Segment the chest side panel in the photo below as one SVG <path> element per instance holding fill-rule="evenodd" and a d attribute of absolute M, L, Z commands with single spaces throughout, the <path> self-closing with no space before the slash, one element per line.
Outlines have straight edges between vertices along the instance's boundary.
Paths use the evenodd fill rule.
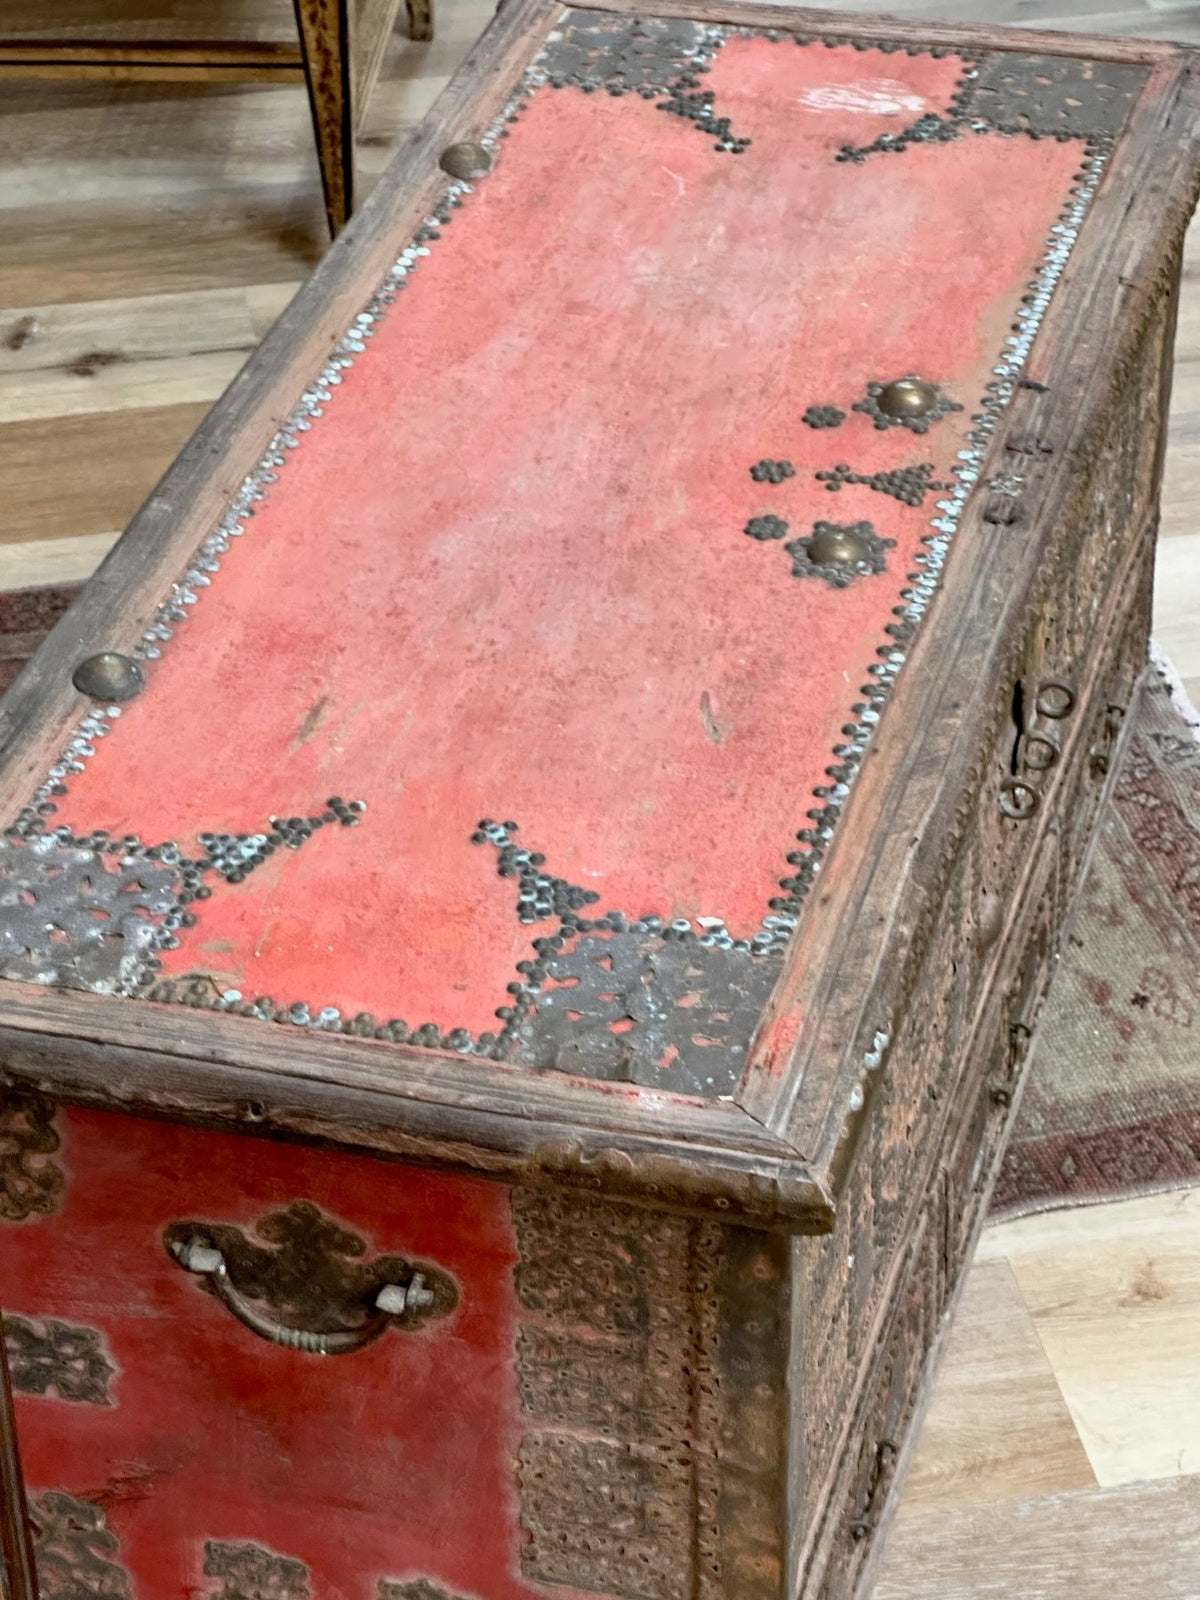
<path fill-rule="evenodd" d="M 731 1091 L 787 941 L 1002 406 L 1143 74 L 1140 68 L 824 44 L 740 29 L 572 13 L 519 86 L 477 181 L 448 182 L 446 195 L 138 647 L 148 686 L 116 719 L 92 718 L 6 849 L 34 897 L 95 895 L 120 933 L 100 941 L 86 914 L 51 948 L 14 923 L 5 973 L 226 1007 L 711 1095 Z"/>
<path fill-rule="evenodd" d="M 845 1441 L 877 1356 L 879 1332 L 894 1306 L 905 1250 L 938 1204 L 944 1294 L 952 1291 L 992 1178 L 1005 1117 L 1016 1095 L 1034 1014 L 1051 972 L 1127 708 L 1146 663 L 1165 370 L 1173 331 L 1174 287 L 1166 281 L 1127 368 L 1117 375 L 1118 401 L 1090 474 L 1082 477 L 1021 629 L 1017 631 L 957 826 L 909 945 L 896 1027 L 861 1080 L 865 1106 L 845 1167 L 835 1228 L 828 1238 L 799 1245 L 798 1297 L 803 1365 L 797 1421 L 800 1567 L 823 1574 L 831 1558 L 813 1548 L 834 1537 L 830 1485 L 846 1472 Z M 1018 779 L 1037 803 L 1023 814 L 1001 806 Z M 847 1561 L 857 1537 L 846 1520 L 837 1531 Z M 879 1439 L 865 1440 L 870 1466 Z M 904 1380 L 912 1393 L 920 1362 Z"/>

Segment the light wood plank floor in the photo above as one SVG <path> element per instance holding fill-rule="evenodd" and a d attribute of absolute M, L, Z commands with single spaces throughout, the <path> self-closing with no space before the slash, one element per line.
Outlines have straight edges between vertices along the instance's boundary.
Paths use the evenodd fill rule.
<path fill-rule="evenodd" d="M 86 577 L 324 248 L 322 209 L 303 89 L 3 85 L 0 95 L 0 449 L 0 588 Z M 994 1226 L 984 1234 L 880 1571 L 875 1600 L 1200 1600 L 1200 1190 Z M 1200 686 L 1200 232 L 1186 262 L 1155 630 L 1198 701 Z M 2 0 L 0 29 L 280 37 L 291 29 L 289 0 L 16 0 Z M 360 163 L 365 188 L 427 107 L 489 17 L 489 0 L 442 0 L 436 41 L 420 47 L 396 38 L 370 110 Z M 1137 33 L 1200 43 L 1200 5 L 1171 0 L 937 0 L 893 0 L 892 10 L 908 16 Z M 868 11 L 877 5 L 851 0 L 842 9 Z"/>

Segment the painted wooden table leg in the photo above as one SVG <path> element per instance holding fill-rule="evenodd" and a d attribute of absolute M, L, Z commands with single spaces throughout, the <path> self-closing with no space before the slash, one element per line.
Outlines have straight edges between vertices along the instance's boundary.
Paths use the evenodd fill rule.
<path fill-rule="evenodd" d="M 433 0 L 406 0 L 409 38 L 415 41 L 422 42 L 432 40 L 434 34 L 433 11 Z"/>
<path fill-rule="evenodd" d="M 354 134 L 350 0 L 294 0 L 318 153 L 327 216 L 331 233 L 336 236 L 353 210 Z"/>
<path fill-rule="evenodd" d="M 15 1418 L 2 1319 L 0 1319 L 0 1554 L 3 1560 L 3 1590 L 10 1600 L 39 1600 L 31 1533 L 18 1449 Z"/>

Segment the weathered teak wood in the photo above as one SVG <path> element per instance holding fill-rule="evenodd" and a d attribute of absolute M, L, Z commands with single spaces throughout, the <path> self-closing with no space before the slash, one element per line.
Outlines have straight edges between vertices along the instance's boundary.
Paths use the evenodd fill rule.
<path fill-rule="evenodd" d="M 0 1132 L 7 1132 L 14 1228 L 0 1235 L 30 1345 L 74 1314 L 96 1353 L 93 1388 L 119 1373 L 122 1456 L 151 1463 L 172 1506 L 202 1504 L 193 1458 L 170 1450 L 207 1428 L 207 1372 L 219 1396 L 211 1426 L 232 1439 L 227 1503 L 189 1514 L 186 1536 L 138 1509 L 114 1508 L 110 1532 L 156 1583 L 177 1581 L 181 1538 L 206 1541 L 208 1576 L 251 1542 L 320 1599 L 325 1586 L 359 1579 L 378 1600 L 522 1600 L 551 1586 L 624 1600 L 850 1600 L 864 1594 L 900 1463 L 993 1179 L 1031 1037 L 1143 670 L 1182 233 L 1197 192 L 1195 61 L 1158 45 L 667 4 L 681 29 L 620 4 L 569 17 L 543 0 L 513 0 L 0 707 L 10 942 L 0 985 Z M 799 405 L 787 361 L 754 343 L 803 305 L 815 319 L 849 282 L 856 324 L 893 282 L 864 220 L 881 172 L 924 174 L 939 316 L 968 330 L 934 371 L 976 407 L 927 444 L 947 496 L 898 575 L 893 515 L 792 541 L 784 588 L 741 554 L 779 558 L 788 446 L 805 470 L 829 462 L 795 428 L 846 422 L 838 367 L 808 369 Z M 241 826 L 259 774 L 331 772 L 371 785 L 362 857 L 336 855 L 359 818 L 340 798 L 324 817 L 276 821 L 277 845 L 331 825 L 289 866 L 201 909 L 179 889 L 155 934 L 159 965 L 91 975 L 38 950 L 56 873 L 83 865 L 89 894 L 124 850 L 138 897 L 183 872 L 143 840 Z M 801 798 L 793 875 L 720 987 L 710 976 L 752 922 L 708 904 L 702 868 L 716 859 L 731 905 L 776 781 Z M 306 1298 L 326 1252 L 390 1263 L 369 1292 L 402 1296 L 412 1264 L 455 1286 L 446 1329 L 385 1331 L 377 1299 L 332 1325 Z M 559 851 L 587 834 L 572 870 L 513 843 L 517 822 L 481 823 L 471 846 L 442 832 L 446 811 L 476 802 L 476 766 L 505 796 L 540 808 Z M 101 726 L 70 685 L 80 660 L 101 650 L 141 650 L 149 684 L 90 767 Z M 115 1438 L 92 1432 L 68 1483 L 58 1465 L 71 1435 L 63 1412 L 19 1402 L 37 1483 L 75 1494 L 108 1472 Z M 843 277 L 804 279 L 799 253 L 779 254 L 823 192 L 857 218 Z M 817 474 L 850 511 L 856 493 L 924 505 L 859 416 L 854 467 Z M 737 772 L 724 745 L 767 699 L 756 645 L 788 662 L 787 717 Z M 298 1404 L 323 1461 L 294 1507 L 266 1491 Z M 837 145 L 824 115 L 878 118 L 880 103 L 927 109 L 909 138 Z M 464 856 L 497 850 L 522 924 L 560 921 L 540 942 L 500 921 Z M 346 703 L 330 554 L 347 553 L 361 663 Z M 195 702 L 238 713 L 243 744 L 217 754 L 179 738 Z M 585 918 L 586 880 L 622 903 L 660 890 L 673 919 Z M 737 311 L 700 350 L 671 336 L 707 323 L 728 283 L 752 284 L 754 312 Z M 299 1239 L 308 1287 L 262 1263 L 247 1218 L 282 1248 Z M 974 161 L 1001 162 L 1004 228 L 974 208 Z M 471 1011 L 515 952 L 504 1030 L 490 1034 Z M 411 985 L 427 1027 L 354 1013 Z M 426 1464 L 405 1477 L 406 1516 L 378 1519 L 399 1448 Z M 855 367 L 854 408 L 891 439 L 882 386 Z M 148 1352 L 167 1349 L 179 1372 L 169 1437 Z M 464 1417 L 473 1431 L 471 1471 L 492 1485 L 461 1528 Z M 364 1347 L 318 1386 L 310 1360 L 330 1337 Z M 326 55 L 344 146 L 353 92 L 345 57 Z M 653 727 L 645 789 L 629 792 L 623 747 Z M 585 557 L 584 601 L 564 542 L 604 502 Z M 669 831 L 646 858 L 628 816 L 643 801 Z M 970 110 L 953 125 L 927 108 L 945 101 L 949 56 Z M 578 679 L 602 680 L 583 739 L 569 713 Z M 635 562 L 609 527 L 636 483 Z M 453 731 L 423 770 L 411 716 Z M 704 676 L 654 698 L 698 637 Z M 649 665 L 632 690 L 621 675 L 648 617 Z M 448 189 L 448 172 L 491 142 L 473 187 Z M 210 571 L 220 574 L 195 620 L 162 652 Z M 765 130 L 768 160 L 745 154 L 742 111 Z M 795 708 L 828 692 L 834 721 L 808 724 Z M 815 580 L 857 584 L 844 603 L 813 599 Z M 341 1407 L 363 1418 L 358 1456 L 347 1456 Z M 625 207 L 628 151 L 652 152 Z M 523 74 L 552 31 L 547 84 Z M 628 101 L 635 139 L 603 91 L 646 91 Z M 869 638 L 878 664 L 859 691 L 857 652 Z M 588 654 L 590 620 L 605 617 L 607 653 Z M 330 1503 L 349 1555 L 319 1526 Z M 1071 119 L 1093 94 L 1088 145 Z M 931 172 L 959 185 L 946 213 Z"/>

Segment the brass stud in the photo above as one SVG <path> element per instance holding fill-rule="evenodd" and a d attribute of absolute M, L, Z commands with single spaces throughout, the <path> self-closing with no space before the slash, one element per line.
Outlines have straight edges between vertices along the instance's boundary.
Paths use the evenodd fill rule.
<path fill-rule="evenodd" d="M 807 557 L 815 565 L 851 565 L 868 560 L 870 556 L 870 546 L 865 538 L 849 528 L 831 526 L 814 533 L 807 542 Z"/>
<path fill-rule="evenodd" d="M 107 702 L 123 702 L 136 697 L 144 686 L 144 677 L 136 661 L 130 657 L 116 652 L 107 651 L 90 656 L 79 663 L 72 676 L 72 683 L 80 692 L 94 699 Z"/>
<path fill-rule="evenodd" d="M 446 173 L 459 180 L 473 180 L 483 177 L 491 170 L 493 159 L 489 151 L 479 143 L 463 142 L 450 145 L 442 153 L 439 164 Z"/>
<path fill-rule="evenodd" d="M 897 419 L 922 417 L 932 410 L 937 402 L 937 390 L 932 384 L 917 378 L 903 378 L 887 384 L 877 394 L 878 409 L 886 416 Z"/>

